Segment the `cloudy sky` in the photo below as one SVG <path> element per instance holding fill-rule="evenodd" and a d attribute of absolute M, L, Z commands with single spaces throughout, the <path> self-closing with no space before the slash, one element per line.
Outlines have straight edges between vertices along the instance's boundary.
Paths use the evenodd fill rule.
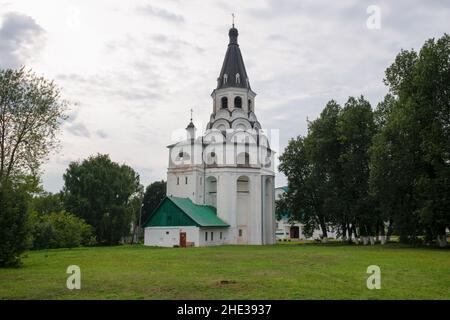
<path fill-rule="evenodd" d="M 449 0 L 419 1 L 363 1 L 359 0 L 323 1 L 268 0 L 264 1 L 203 0 L 91 1 L 47 0 L 0 0 L 0 68 L 27 65 L 37 73 L 57 82 L 64 96 L 72 105 L 61 138 L 62 146 L 58 153 L 51 155 L 43 176 L 44 188 L 55 193 L 63 186 L 62 175 L 69 163 L 97 153 L 108 153 L 114 161 L 129 164 L 138 171 L 144 186 L 157 179 L 165 179 L 168 156 L 166 145 L 171 143 L 175 133 L 186 126 L 189 120 L 189 109 L 193 107 L 195 123 L 200 127 L 208 121 L 212 108 L 210 93 L 214 89 L 226 49 L 232 12 L 236 13 L 236 26 L 239 30 L 239 41 L 252 87 L 258 94 L 255 104 L 257 117 L 265 129 L 280 129 L 280 153 L 290 137 L 306 133 L 306 118 L 315 119 L 328 100 L 334 99 L 343 104 L 349 95 L 364 95 L 375 106 L 387 92 L 382 82 L 384 71 L 401 49 L 419 48 L 425 40 L 449 32 L 450 8 Z M 375 4 L 380 10 L 381 25 L 379 29 L 367 28 L 367 20 L 374 13 L 367 8 Z M 277 173 L 277 185 L 283 184 L 286 179 Z"/>

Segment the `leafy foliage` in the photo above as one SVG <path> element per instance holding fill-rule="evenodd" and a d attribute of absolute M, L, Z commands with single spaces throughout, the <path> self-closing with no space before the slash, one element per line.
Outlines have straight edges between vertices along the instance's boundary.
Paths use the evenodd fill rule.
<path fill-rule="evenodd" d="M 445 242 L 445 231 L 450 225 L 450 141 L 450 36 L 446 34 L 438 40 L 429 39 L 417 54 L 414 50 L 400 52 L 395 61 L 386 71 L 385 82 L 390 90 L 390 94 L 378 108 L 383 117 L 379 134 L 375 137 L 372 152 L 372 162 L 371 185 L 374 193 L 395 224 L 396 229 L 404 240 L 417 243 L 419 236 L 425 234 L 428 241 L 435 239 Z"/>
<path fill-rule="evenodd" d="M 111 161 L 108 155 L 100 155 L 92 156 L 81 162 L 72 162 L 64 175 L 64 180 L 63 197 L 66 210 L 82 218 L 89 224 L 93 226 L 97 240 L 101 244 L 118 244 L 122 238 L 129 235 L 134 213 L 131 199 L 139 193 L 142 188 L 139 182 L 139 176 L 133 169 L 125 165 L 120 165 Z"/>
<path fill-rule="evenodd" d="M 35 189 L 35 180 L 27 177 L 16 177 L 14 180 L 10 179 L 0 181 L 0 266 L 19 266 L 21 254 L 27 249 L 28 229 L 29 202 L 31 198 L 31 194 Z"/>
<path fill-rule="evenodd" d="M 317 119 L 309 123 L 307 136 L 291 140 L 280 158 L 281 162 L 279 169 L 287 176 L 289 191 L 278 203 L 278 208 L 289 209 L 293 218 L 305 224 L 308 229 L 320 226 L 325 237 L 327 225 L 337 229 L 343 237 L 390 235 L 393 231 L 400 235 L 400 240 L 412 243 L 436 241 L 441 247 L 446 245 L 446 229 L 450 227 L 450 136 L 450 36 L 446 34 L 438 40 L 429 39 L 419 52 L 402 50 L 393 63 L 386 71 L 385 83 L 389 88 L 389 93 L 373 112 L 369 102 L 362 97 L 356 98 L 350 97 L 342 109 L 334 101 L 330 101 Z"/>
<path fill-rule="evenodd" d="M 64 211 L 59 212 L 54 212 L 44 215 L 33 212 L 30 217 L 31 225 L 32 248 L 35 249 L 58 248 L 66 248 L 77 247 L 81 245 L 87 246 L 95 244 L 95 239 L 93 235 L 93 228 L 82 219 Z"/>
<path fill-rule="evenodd" d="M 35 175 L 46 156 L 57 147 L 58 143 L 57 135 L 60 129 L 62 120 L 66 118 L 64 113 L 67 105 L 65 101 L 61 100 L 59 90 L 54 83 L 21 68 L 17 70 L 10 69 L 0 70 L 0 179 L 20 174 L 30 174 Z"/>
<path fill-rule="evenodd" d="M 142 224 L 147 220 L 166 195 L 166 182 L 162 180 L 160 181 L 156 181 L 147 186 L 144 194 L 142 212 L 142 216 L 141 220 Z"/>

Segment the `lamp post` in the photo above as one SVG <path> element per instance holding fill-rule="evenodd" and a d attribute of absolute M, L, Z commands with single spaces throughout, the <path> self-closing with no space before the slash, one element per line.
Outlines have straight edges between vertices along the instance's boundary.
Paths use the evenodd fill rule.
<path fill-rule="evenodd" d="M 141 203 L 139 217 L 139 227 L 137 235 L 137 241 L 139 244 L 139 237 L 142 226 L 141 225 L 142 209 L 144 205 L 145 204 Z"/>

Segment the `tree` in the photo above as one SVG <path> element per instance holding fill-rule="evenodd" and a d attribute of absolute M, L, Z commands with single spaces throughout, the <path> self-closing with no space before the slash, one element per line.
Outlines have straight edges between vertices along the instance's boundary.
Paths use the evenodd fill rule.
<path fill-rule="evenodd" d="M 147 186 L 144 194 L 141 220 L 142 224 L 147 220 L 166 195 L 166 182 L 162 180 L 160 181 L 156 181 Z"/>
<path fill-rule="evenodd" d="M 60 129 L 62 120 L 66 118 L 65 113 L 67 103 L 61 99 L 59 90 L 54 83 L 21 68 L 17 70 L 12 69 L 0 70 L 0 179 L 8 178 L 12 175 L 29 174 L 35 175 L 46 156 L 58 145 L 57 135 Z"/>
<path fill-rule="evenodd" d="M 378 221 L 373 206 L 371 197 L 369 191 L 369 151 L 375 131 L 375 126 L 373 114 L 370 103 L 362 97 L 358 98 L 350 97 L 343 108 L 339 118 L 337 126 L 338 138 L 341 148 L 338 160 L 341 168 L 342 186 L 339 197 L 344 203 L 343 209 L 346 214 L 347 222 L 352 224 L 355 236 L 371 237 L 375 235 Z M 359 228 L 359 234 L 357 234 L 355 228 Z"/>
<path fill-rule="evenodd" d="M 335 222 L 340 213 L 338 193 L 340 186 L 340 174 L 338 160 L 340 149 L 337 133 L 337 124 L 341 110 L 340 106 L 333 100 L 328 102 L 318 119 L 308 123 L 308 136 L 291 140 L 280 158 L 281 163 L 279 169 L 288 177 L 288 191 L 277 204 L 279 208 L 283 208 L 285 212 L 291 212 L 293 220 L 300 221 L 304 226 L 304 232 L 311 235 L 316 228 L 322 229 L 322 238 L 325 242 L 328 235 L 327 230 Z"/>
<path fill-rule="evenodd" d="M 289 219 L 301 222 L 304 226 L 304 230 L 308 230 L 312 231 L 318 228 L 322 228 L 322 237 L 323 241 L 327 240 L 326 218 L 323 209 L 323 203 L 318 191 L 319 183 L 317 177 L 314 173 L 314 166 L 311 162 L 305 138 L 299 136 L 295 139 L 291 139 L 283 153 L 280 157 L 280 163 L 279 170 L 285 174 L 288 180 L 288 191 L 282 197 L 277 204 L 279 208 L 291 215 Z"/>
<path fill-rule="evenodd" d="M 94 227 L 97 240 L 100 244 L 118 244 L 122 238 L 130 234 L 133 217 L 133 211 L 131 203 L 134 196 L 139 193 L 142 187 L 139 183 L 139 176 L 132 168 L 126 165 L 120 165 L 110 160 L 109 155 L 100 155 L 92 156 L 81 162 L 72 162 L 63 177 L 65 183 L 62 192 L 66 210 L 85 220 L 86 222 Z"/>
<path fill-rule="evenodd" d="M 54 194 L 45 191 L 41 191 L 32 198 L 31 205 L 31 210 L 36 212 L 42 215 L 49 214 L 53 212 L 60 212 L 64 210 L 64 204 L 60 193 Z"/>
<path fill-rule="evenodd" d="M 315 197 L 317 204 L 321 209 L 320 225 L 323 232 L 323 236 L 326 237 L 327 226 L 340 226 L 341 236 L 345 237 L 345 232 L 346 228 L 343 217 L 341 216 L 342 210 L 341 200 L 339 196 L 339 192 L 342 188 L 341 169 L 340 164 L 338 160 L 341 152 L 341 145 L 338 139 L 337 125 L 341 112 L 341 107 L 333 100 L 328 102 L 318 118 L 308 123 L 308 135 L 305 139 L 305 144 L 312 168 L 312 172 L 315 182 Z"/>
<path fill-rule="evenodd" d="M 15 179 L 7 179 L 0 180 L 0 266 L 19 266 L 21 254 L 27 249 L 28 243 L 28 235 L 29 227 L 28 223 L 29 207 L 29 202 L 31 198 L 31 194 L 36 190 L 36 179 L 28 177 L 15 177 Z"/>
<path fill-rule="evenodd" d="M 427 40 L 419 52 L 402 50 L 397 56 L 393 64 L 386 70 L 384 82 L 388 87 L 392 96 L 385 123 L 375 139 L 372 154 L 372 165 L 371 184 L 375 195 L 380 199 L 387 194 L 381 180 L 386 179 L 385 186 L 394 192 L 397 197 L 397 210 L 393 212 L 394 223 L 403 240 L 416 243 L 421 235 L 425 235 L 427 241 L 436 240 L 439 246 L 447 246 L 445 231 L 450 225 L 450 146 L 450 74 L 450 36 L 446 34 L 441 38 Z M 394 205 L 394 201 L 389 199 L 390 204 Z"/>
<path fill-rule="evenodd" d="M 318 227 L 322 230 L 322 238 L 327 239 L 327 228 L 339 229 L 341 237 L 351 239 L 352 235 L 359 236 L 357 229 L 365 236 L 371 236 L 376 233 L 377 217 L 374 211 L 368 186 L 369 174 L 369 149 L 375 129 L 372 110 L 370 104 L 362 97 L 357 99 L 350 97 L 342 109 L 334 100 L 328 102 L 318 118 L 308 124 L 308 136 L 291 140 L 280 158 L 281 163 L 279 168 L 288 178 L 288 191 L 278 204 L 278 208 L 283 208 L 292 213 L 293 217 L 304 224 L 306 230 L 312 231 Z"/>

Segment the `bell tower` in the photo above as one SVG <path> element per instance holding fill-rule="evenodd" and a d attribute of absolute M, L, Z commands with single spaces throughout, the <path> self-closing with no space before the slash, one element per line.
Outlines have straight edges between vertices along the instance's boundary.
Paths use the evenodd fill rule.
<path fill-rule="evenodd" d="M 223 130 L 233 128 L 231 122 L 227 124 L 220 120 L 224 120 L 230 117 L 236 110 L 236 115 L 239 114 L 248 120 L 242 129 L 254 129 L 257 122 L 256 117 L 254 114 L 255 108 L 255 101 L 256 93 L 252 91 L 242 55 L 238 42 L 238 30 L 233 24 L 228 33 L 229 41 L 227 49 L 220 73 L 217 79 L 217 85 L 211 95 L 213 102 L 213 110 L 208 129 L 218 129 Z M 258 123 L 255 128 L 261 128 Z"/>
<path fill-rule="evenodd" d="M 186 139 L 168 146 L 170 155 L 167 176 L 167 197 L 189 198 L 195 205 L 207 205 L 214 210 L 218 218 L 227 223 L 227 229 L 223 234 L 225 243 L 234 244 L 270 244 L 275 242 L 275 224 L 274 167 L 274 152 L 270 147 L 268 137 L 258 121 L 255 112 L 255 101 L 256 93 L 251 89 L 250 82 L 238 42 L 239 34 L 234 22 L 228 33 L 229 41 L 216 86 L 211 95 L 213 102 L 213 109 L 204 133 L 196 136 L 196 129 L 191 119 L 186 128 Z M 202 230 L 201 238 L 205 239 L 213 230 Z"/>

